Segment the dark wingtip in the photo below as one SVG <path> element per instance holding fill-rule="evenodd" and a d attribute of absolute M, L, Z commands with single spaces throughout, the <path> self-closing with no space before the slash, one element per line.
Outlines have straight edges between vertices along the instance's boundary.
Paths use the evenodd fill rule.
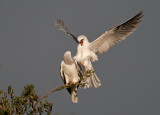
<path fill-rule="evenodd" d="M 143 10 L 140 10 L 138 14 L 143 14 Z"/>
<path fill-rule="evenodd" d="M 69 32 L 66 33 L 73 38 L 77 43 L 79 43 L 77 39 L 77 37 L 76 37 L 72 34 Z"/>
<path fill-rule="evenodd" d="M 139 25 L 137 24 L 140 23 L 143 16 L 143 11 L 141 10 L 140 9 L 139 13 L 134 16 L 134 17 L 127 21 L 127 23 L 131 23 L 136 25 L 135 26 Z"/>
<path fill-rule="evenodd" d="M 143 16 L 143 10 L 140 10 L 138 14 L 135 16 L 133 16 L 139 19 L 141 19 Z"/>

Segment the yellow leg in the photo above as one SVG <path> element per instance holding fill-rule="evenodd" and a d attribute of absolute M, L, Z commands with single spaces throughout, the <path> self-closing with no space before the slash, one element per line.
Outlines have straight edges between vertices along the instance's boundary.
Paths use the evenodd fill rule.
<path fill-rule="evenodd" d="M 72 84 L 76 84 L 76 82 L 72 82 Z"/>
<path fill-rule="evenodd" d="M 64 85 L 69 86 L 69 84 L 67 83 Z"/>
<path fill-rule="evenodd" d="M 81 62 L 81 65 L 85 67 L 83 62 Z"/>

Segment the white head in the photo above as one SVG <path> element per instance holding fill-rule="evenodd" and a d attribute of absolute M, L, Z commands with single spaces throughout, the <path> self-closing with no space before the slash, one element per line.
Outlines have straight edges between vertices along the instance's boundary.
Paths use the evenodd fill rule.
<path fill-rule="evenodd" d="M 84 35 L 80 35 L 77 40 L 78 40 L 78 41 L 81 46 L 85 43 L 89 43 L 89 42 L 86 36 Z"/>
<path fill-rule="evenodd" d="M 69 65 L 73 64 L 74 62 L 71 56 L 71 52 L 70 51 L 66 51 L 68 52 L 65 52 L 64 57 L 64 62 Z"/>

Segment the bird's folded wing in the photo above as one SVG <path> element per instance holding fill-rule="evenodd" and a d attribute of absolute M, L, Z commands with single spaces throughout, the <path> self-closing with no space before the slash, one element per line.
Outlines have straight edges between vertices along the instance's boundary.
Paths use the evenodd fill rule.
<path fill-rule="evenodd" d="M 60 68 L 60 73 L 62 81 L 66 84 L 65 77 L 63 69 L 63 64 L 64 62 L 62 60 Z"/>
<path fill-rule="evenodd" d="M 107 31 L 98 38 L 92 42 L 91 42 L 89 47 L 91 51 L 96 52 L 94 53 L 99 53 L 101 54 L 108 51 L 110 47 L 111 47 L 115 44 L 123 40 L 128 36 L 134 31 L 137 29 L 135 29 L 141 21 L 142 15 L 143 17 L 142 13 L 144 12 L 140 11 L 139 13 L 129 20 L 122 24 L 118 26 L 116 26 Z"/>

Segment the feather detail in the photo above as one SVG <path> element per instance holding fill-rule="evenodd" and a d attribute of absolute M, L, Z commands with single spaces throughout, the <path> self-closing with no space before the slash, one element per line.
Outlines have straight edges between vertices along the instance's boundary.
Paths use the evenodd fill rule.
<path fill-rule="evenodd" d="M 78 43 L 77 38 L 66 29 L 68 28 L 64 25 L 64 21 L 63 21 L 59 19 L 57 21 L 56 19 L 55 25 L 57 29 L 63 32 L 68 35 L 72 38 Z"/>
<path fill-rule="evenodd" d="M 95 40 L 92 42 L 91 42 L 89 47 L 91 51 L 92 51 L 97 54 L 98 53 L 102 54 L 103 53 L 107 52 L 110 48 L 111 47 L 115 45 L 117 43 L 123 40 L 128 36 L 133 33 L 136 29 L 135 29 L 141 21 L 142 16 L 143 18 L 143 13 L 141 10 L 139 13 L 129 20 L 118 26 L 114 26 L 114 27 L 108 30 L 103 34 Z"/>
<path fill-rule="evenodd" d="M 56 20 L 55 24 L 56 28 L 60 30 L 61 31 L 62 31 L 67 34 L 68 30 L 67 32 L 67 27 L 65 26 L 63 21 L 59 19 L 57 20 Z"/>

